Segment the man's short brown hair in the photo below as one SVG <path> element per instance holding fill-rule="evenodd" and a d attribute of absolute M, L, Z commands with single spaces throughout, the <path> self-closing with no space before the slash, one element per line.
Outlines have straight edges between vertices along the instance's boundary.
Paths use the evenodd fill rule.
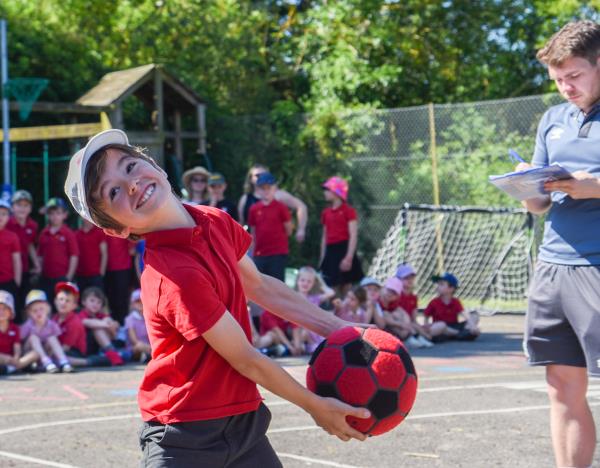
<path fill-rule="evenodd" d="M 568 59 L 572 57 L 578 57 L 587 59 L 592 65 L 596 64 L 597 59 L 600 55 L 600 25 L 593 21 L 587 20 L 582 20 L 568 23 L 550 38 L 544 47 L 537 52 L 537 58 L 542 64 L 553 66 L 560 66 Z"/>
<path fill-rule="evenodd" d="M 142 159 L 150 163 L 157 168 L 160 169 L 157 163 L 140 148 L 131 146 L 116 144 L 112 144 L 103 147 L 91 156 L 90 160 L 86 168 L 85 178 L 86 184 L 86 198 L 90 214 L 95 224 L 104 229 L 113 229 L 119 232 L 123 230 L 126 226 L 122 225 L 102 210 L 102 201 L 98 193 L 100 179 L 104 171 L 107 152 L 110 149 L 116 149 L 134 158 Z M 128 239 L 137 240 L 141 237 L 131 233 Z"/>

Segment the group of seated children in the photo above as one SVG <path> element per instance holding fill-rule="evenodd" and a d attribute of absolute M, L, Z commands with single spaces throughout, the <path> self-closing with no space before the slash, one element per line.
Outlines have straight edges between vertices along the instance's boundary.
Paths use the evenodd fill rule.
<path fill-rule="evenodd" d="M 449 272 L 432 278 L 436 284 L 437 296 L 429 302 L 423 313 L 424 318 L 421 322 L 418 317 L 418 296 L 414 293 L 416 273 L 410 265 L 404 263 L 398 267 L 395 276 L 389 278 L 382 284 L 374 278 L 364 277 L 359 285 L 348 290 L 343 298 L 334 298 L 335 292 L 326 285 L 314 269 L 310 267 L 303 267 L 298 272 L 295 289 L 313 304 L 321 306 L 327 302 L 337 316 L 349 322 L 372 324 L 398 337 L 408 346 L 414 348 L 432 347 L 436 343 L 452 339 L 463 340 L 474 340 L 481 334 L 478 326 L 479 318 L 477 312 L 466 312 L 455 294 L 459 280 Z M 265 354 L 277 356 L 308 354 L 312 353 L 324 338 L 284 320 L 265 310 L 261 316 L 259 326 L 253 329 L 253 344 Z"/>
<path fill-rule="evenodd" d="M 57 312 L 51 316 L 52 308 L 45 291 L 33 289 L 25 298 L 25 312 L 27 319 L 20 327 L 13 322 L 15 315 L 15 303 L 12 294 L 0 289 L 0 374 L 9 374 L 19 370 L 39 370 L 51 373 L 61 372 L 68 373 L 73 371 L 74 367 L 123 365 L 125 361 L 134 360 L 144 362 L 150 358 L 150 346 L 143 318 L 143 311 L 139 289 L 131 293 L 130 312 L 123 327 L 109 316 L 105 293 L 99 288 L 91 286 L 85 289 L 81 297 L 81 309 L 79 305 L 80 294 L 76 284 L 69 282 L 58 282 L 55 287 L 54 305 Z"/>

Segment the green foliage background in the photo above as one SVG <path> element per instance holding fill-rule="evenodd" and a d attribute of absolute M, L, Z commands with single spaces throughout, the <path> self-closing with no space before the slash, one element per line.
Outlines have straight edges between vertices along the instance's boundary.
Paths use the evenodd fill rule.
<path fill-rule="evenodd" d="M 307 244 L 294 251 L 294 263 L 314 262 L 319 238 L 318 212 L 323 205 L 319 184 L 335 172 L 352 178 L 353 203 L 364 210 L 374 200 L 368 185 L 394 168 L 382 164 L 367 174 L 358 172 L 352 161 L 366 151 L 365 138 L 384 129 L 376 110 L 436 103 L 455 103 L 540 94 L 552 89 L 535 57 L 535 50 L 566 21 L 583 17 L 597 19 L 600 1 L 510 0 L 316 0 L 312 1 L 164 0 L 11 0 L 0 2 L 0 16 L 8 19 L 10 75 L 14 77 L 34 76 L 48 78 L 51 84 L 40 99 L 73 102 L 107 72 L 153 62 L 163 64 L 208 101 L 209 157 L 230 182 L 230 196 L 240 196 L 244 174 L 252 162 L 266 162 L 280 177 L 285 188 L 306 200 L 312 213 Z M 529 133 L 502 127 L 503 118 L 493 119 L 464 110 L 441 133 L 439 149 L 443 202 L 466 204 L 511 204 L 501 193 L 489 189 L 484 179 L 490 172 L 507 170 L 504 159 L 507 142 L 530 155 L 535 127 Z M 385 192 L 385 203 L 431 200 L 427 141 L 422 139 L 397 150 L 410 155 L 410 170 L 398 171 L 397 186 Z M 377 242 L 362 241 L 365 252 L 371 252 Z M 187 166 L 199 161 L 190 155 Z M 405 200 L 408 192 L 415 200 Z"/>

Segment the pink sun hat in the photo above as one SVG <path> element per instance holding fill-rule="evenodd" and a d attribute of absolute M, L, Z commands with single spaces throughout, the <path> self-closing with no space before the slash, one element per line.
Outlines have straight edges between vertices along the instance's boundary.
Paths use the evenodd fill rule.
<path fill-rule="evenodd" d="M 332 192 L 341 198 L 342 200 L 347 201 L 347 198 L 349 189 L 348 182 L 344 179 L 337 176 L 333 176 L 328 179 L 322 186 L 324 188 Z"/>

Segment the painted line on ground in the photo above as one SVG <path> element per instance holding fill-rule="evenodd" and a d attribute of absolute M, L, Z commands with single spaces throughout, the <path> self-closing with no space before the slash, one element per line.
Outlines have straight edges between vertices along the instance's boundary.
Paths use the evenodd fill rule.
<path fill-rule="evenodd" d="M 22 432 L 25 431 L 58 426 L 110 421 L 137 418 L 141 419 L 139 413 L 133 413 L 124 415 L 64 420 L 21 426 L 0 430 L 0 435 Z M 475 415 L 500 414 L 525 412 L 545 409 L 549 409 L 550 405 L 537 405 L 535 406 L 513 407 L 496 409 L 433 413 L 429 414 L 413 415 L 409 415 L 407 419 L 412 420 Z M 270 434 L 290 432 L 320 429 L 315 425 L 309 425 L 305 426 L 300 426 L 271 429 L 266 432 Z M 600 406 L 600 402 L 593 402 L 588 405 L 592 407 Z"/>
<path fill-rule="evenodd" d="M 73 465 L 66 464 L 54 462 L 47 460 L 37 458 L 23 455 L 15 453 L 0 451 L 0 456 L 26 462 L 47 466 L 59 468 L 78 468 Z"/>
<path fill-rule="evenodd" d="M 68 406 L 52 408 L 47 408 L 27 410 L 3 412 L 0 412 L 0 416 L 17 416 L 35 414 L 41 414 L 59 412 L 90 410 L 113 407 L 137 405 L 137 401 L 103 403 L 87 405 L 72 406 Z"/>
<path fill-rule="evenodd" d="M 309 463 L 312 463 L 340 468 L 361 468 L 361 467 L 324 460 L 301 456 L 287 453 L 277 452 L 278 457 L 287 458 L 302 461 Z"/>
<path fill-rule="evenodd" d="M 81 400 L 85 400 L 89 399 L 89 396 L 81 392 L 73 387 L 69 385 L 63 385 L 63 389 L 77 398 Z"/>

